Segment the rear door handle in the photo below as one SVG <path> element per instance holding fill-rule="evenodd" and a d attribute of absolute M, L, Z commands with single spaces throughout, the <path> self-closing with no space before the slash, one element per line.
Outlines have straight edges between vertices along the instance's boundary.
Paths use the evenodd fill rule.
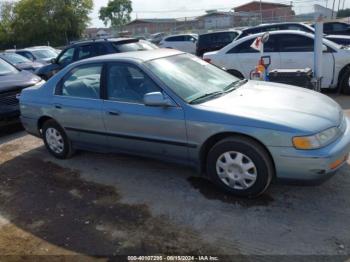
<path fill-rule="evenodd" d="M 62 105 L 60 104 L 56 104 L 54 105 L 56 109 L 62 109 Z"/>

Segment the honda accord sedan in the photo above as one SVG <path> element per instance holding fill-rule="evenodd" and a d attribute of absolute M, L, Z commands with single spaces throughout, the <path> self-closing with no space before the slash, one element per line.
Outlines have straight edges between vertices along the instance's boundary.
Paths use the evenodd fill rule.
<path fill-rule="evenodd" d="M 121 152 L 185 164 L 196 168 L 200 174 L 216 183 L 223 189 L 238 196 L 252 197 L 262 194 L 274 179 L 318 182 L 327 179 L 346 163 L 350 149 L 350 124 L 339 105 L 331 99 L 316 92 L 282 84 L 241 80 L 222 70 L 194 56 L 175 50 L 159 49 L 158 50 L 124 53 L 97 57 L 77 62 L 68 66 L 43 85 L 25 89 L 20 96 L 21 117 L 23 125 L 29 133 L 42 138 L 49 152 L 54 156 L 61 159 L 70 158 L 76 149 L 104 152 Z"/>

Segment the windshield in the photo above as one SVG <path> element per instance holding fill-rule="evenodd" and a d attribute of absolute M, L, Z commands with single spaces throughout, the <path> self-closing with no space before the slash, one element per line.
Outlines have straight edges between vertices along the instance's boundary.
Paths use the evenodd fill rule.
<path fill-rule="evenodd" d="M 239 79 L 224 71 L 194 56 L 187 54 L 180 55 L 162 58 L 150 61 L 147 64 L 154 74 L 186 102 L 190 103 L 201 97 L 211 94 L 226 92 L 229 87 L 234 83 L 239 81 Z"/>
<path fill-rule="evenodd" d="M 32 51 L 33 54 L 36 58 L 41 59 L 55 58 L 57 57 L 57 53 L 53 52 L 52 50 L 46 49 L 42 49 L 40 50 L 36 50 Z"/>
<path fill-rule="evenodd" d="M 16 54 L 12 53 L 14 54 L 3 54 L 1 55 L 3 59 L 11 63 L 17 65 L 15 64 L 19 64 L 31 62 L 30 60 L 20 55 Z"/>
<path fill-rule="evenodd" d="M 140 51 L 151 50 L 159 48 L 155 45 L 147 41 L 141 40 L 137 42 L 128 43 L 119 45 L 120 44 L 113 43 L 114 46 L 121 52 Z"/>
<path fill-rule="evenodd" d="M 18 70 L 13 66 L 8 63 L 2 59 L 0 59 L 0 76 L 13 74 L 18 73 Z"/>

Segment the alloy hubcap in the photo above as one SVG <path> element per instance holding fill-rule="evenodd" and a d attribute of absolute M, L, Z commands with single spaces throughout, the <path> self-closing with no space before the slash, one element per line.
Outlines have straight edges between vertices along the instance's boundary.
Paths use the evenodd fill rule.
<path fill-rule="evenodd" d="M 46 135 L 45 133 L 47 143 L 49 147 L 53 152 L 57 154 L 61 154 L 64 150 L 64 143 L 63 138 L 59 131 L 54 128 L 48 128 L 46 131 Z"/>
<path fill-rule="evenodd" d="M 223 154 L 218 158 L 216 165 L 217 174 L 223 183 L 232 188 L 238 190 L 245 190 L 253 186 L 257 179 L 257 170 L 255 165 L 253 161 L 246 155 L 239 152 L 230 151 Z"/>

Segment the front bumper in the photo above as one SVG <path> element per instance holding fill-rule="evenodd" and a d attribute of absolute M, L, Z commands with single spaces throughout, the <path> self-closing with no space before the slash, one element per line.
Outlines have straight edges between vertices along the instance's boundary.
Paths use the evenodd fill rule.
<path fill-rule="evenodd" d="M 350 122 L 348 118 L 346 118 L 346 128 L 344 134 L 338 140 L 324 148 L 315 150 L 298 150 L 292 147 L 268 147 L 271 153 L 275 164 L 277 180 L 288 181 L 301 181 L 313 183 L 313 182 L 317 183 L 328 179 L 338 170 L 347 163 L 347 159 L 350 151 Z"/>
<path fill-rule="evenodd" d="M 19 110 L 18 106 L 11 106 L 13 107 L 8 107 L 4 108 L 0 107 L 0 127 L 3 126 L 9 125 L 10 124 L 19 122 L 20 111 Z"/>

